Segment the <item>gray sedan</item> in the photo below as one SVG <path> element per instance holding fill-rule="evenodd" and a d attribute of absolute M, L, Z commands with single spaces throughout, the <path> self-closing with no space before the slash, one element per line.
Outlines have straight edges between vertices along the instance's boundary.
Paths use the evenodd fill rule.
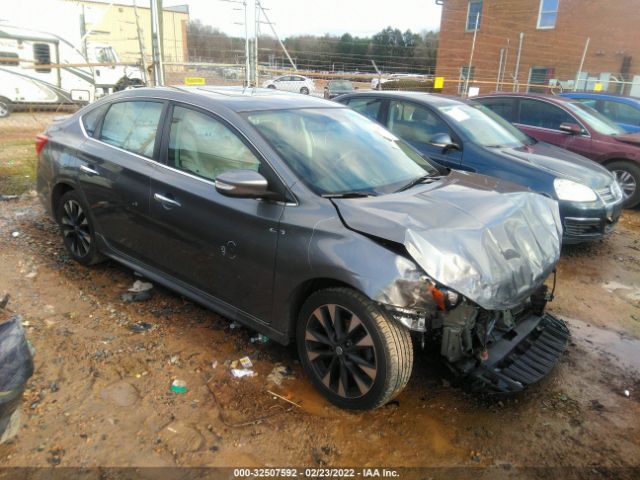
<path fill-rule="evenodd" d="M 552 272 L 559 257 L 562 232 L 556 202 L 494 178 L 450 171 L 434 163 L 376 123 L 339 104 L 313 98 L 262 90 L 198 88 L 143 88 L 111 95 L 54 124 L 37 138 L 39 196 L 59 225 L 70 256 L 85 266 L 109 257 L 176 291 L 285 345 L 295 340 L 304 369 L 318 389 L 334 404 L 351 409 L 377 408 L 397 395 L 410 379 L 414 352 L 411 335 L 421 342 L 432 339 L 453 372 L 484 391 L 517 391 L 547 375 L 564 349 L 569 335 L 564 323 L 543 311 L 550 295 L 543 283 Z"/>

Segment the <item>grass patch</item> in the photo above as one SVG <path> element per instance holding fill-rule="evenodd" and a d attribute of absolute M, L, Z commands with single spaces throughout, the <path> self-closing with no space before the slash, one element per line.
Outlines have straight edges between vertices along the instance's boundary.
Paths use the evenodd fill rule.
<path fill-rule="evenodd" d="M 37 158 L 35 153 L 34 140 L 30 134 L 29 138 L 5 140 L 0 140 L 0 194 L 22 194 L 35 188 L 36 176 L 36 164 Z"/>

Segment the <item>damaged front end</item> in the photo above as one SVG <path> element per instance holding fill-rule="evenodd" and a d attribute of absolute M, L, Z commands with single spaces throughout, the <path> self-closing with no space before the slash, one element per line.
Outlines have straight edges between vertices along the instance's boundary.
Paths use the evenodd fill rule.
<path fill-rule="evenodd" d="M 543 282 L 554 272 L 560 255 L 562 230 L 557 203 L 548 198 L 528 192 L 501 192 L 489 181 L 453 172 L 443 184 L 402 199 L 402 208 L 396 208 L 395 200 L 377 198 L 338 202 L 340 213 L 351 228 L 376 238 L 384 239 L 402 247 L 404 258 L 396 262 L 395 270 L 403 274 L 377 292 L 373 298 L 386 308 L 393 318 L 424 338 L 440 342 L 440 353 L 452 370 L 470 381 L 476 389 L 497 392 L 518 391 L 544 377 L 554 366 L 568 343 L 569 333 L 565 323 L 544 311 L 546 303 L 553 297 Z"/>

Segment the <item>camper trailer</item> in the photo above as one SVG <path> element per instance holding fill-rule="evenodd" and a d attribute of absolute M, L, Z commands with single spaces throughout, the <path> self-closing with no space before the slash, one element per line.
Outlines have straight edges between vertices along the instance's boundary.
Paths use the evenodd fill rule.
<path fill-rule="evenodd" d="M 11 26 L 0 25 L 0 117 L 8 115 L 14 109 L 26 106 L 43 106 L 59 104 L 86 104 L 106 94 L 132 86 L 143 85 L 143 77 L 140 68 L 111 65 L 95 65 L 118 63 L 117 55 L 111 46 L 106 44 L 87 43 L 80 47 L 55 34 Z"/>

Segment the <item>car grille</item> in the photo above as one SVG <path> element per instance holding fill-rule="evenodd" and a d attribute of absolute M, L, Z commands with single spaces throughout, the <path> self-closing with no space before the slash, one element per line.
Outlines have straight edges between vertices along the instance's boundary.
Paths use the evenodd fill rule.
<path fill-rule="evenodd" d="M 564 227 L 565 235 L 572 236 L 596 235 L 602 232 L 601 222 L 602 223 L 600 219 L 579 219 L 566 217 L 564 223 Z"/>
<path fill-rule="evenodd" d="M 613 184 L 612 184 L 602 189 L 596 190 L 596 192 L 603 202 L 606 204 L 612 203 L 618 200 L 618 199 L 613 188 Z"/>

